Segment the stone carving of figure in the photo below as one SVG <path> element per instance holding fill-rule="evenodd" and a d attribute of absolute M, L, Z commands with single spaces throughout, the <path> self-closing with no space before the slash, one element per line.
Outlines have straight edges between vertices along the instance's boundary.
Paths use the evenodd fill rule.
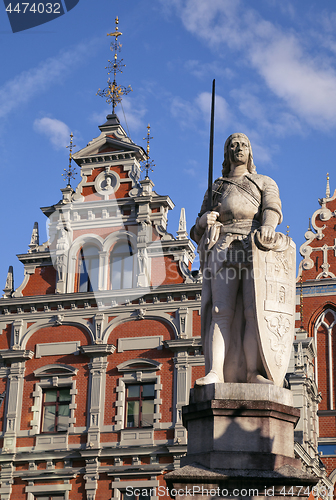
<path fill-rule="evenodd" d="M 110 190 L 112 187 L 112 181 L 110 176 L 106 176 L 105 180 L 105 184 L 103 188 L 105 190 Z"/>
<path fill-rule="evenodd" d="M 252 265 L 252 252 L 251 235 L 257 230 L 260 244 L 267 246 L 272 245 L 276 238 L 275 228 L 282 220 L 281 204 L 277 184 L 270 178 L 256 173 L 250 141 L 244 134 L 237 133 L 230 136 L 225 143 L 222 176 L 213 183 L 213 211 L 207 211 L 207 192 L 195 224 L 191 231 L 191 237 L 197 242 L 203 276 L 202 301 L 202 339 L 205 362 L 206 376 L 196 381 L 197 385 L 227 382 L 271 383 L 264 367 L 260 351 L 256 319 Z"/>

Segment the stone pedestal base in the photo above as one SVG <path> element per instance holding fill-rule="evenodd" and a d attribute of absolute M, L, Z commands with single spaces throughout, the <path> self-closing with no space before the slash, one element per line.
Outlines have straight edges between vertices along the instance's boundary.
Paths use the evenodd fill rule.
<path fill-rule="evenodd" d="M 191 390 L 189 406 L 183 407 L 183 421 L 188 430 L 188 452 L 181 462 L 182 468 L 165 476 L 168 486 L 180 491 L 179 497 L 198 496 L 207 497 L 206 491 L 211 489 L 213 494 L 209 493 L 209 498 L 213 496 L 243 498 L 264 498 L 278 495 L 282 498 L 297 496 L 308 497 L 312 487 L 317 483 L 317 479 L 301 470 L 301 462 L 294 457 L 294 428 L 299 418 L 300 412 L 292 406 L 292 392 L 272 385 L 252 384 L 212 384 L 204 387 L 197 387 Z M 187 486 L 189 493 L 182 494 Z M 241 495 L 235 493 L 242 491 Z"/>

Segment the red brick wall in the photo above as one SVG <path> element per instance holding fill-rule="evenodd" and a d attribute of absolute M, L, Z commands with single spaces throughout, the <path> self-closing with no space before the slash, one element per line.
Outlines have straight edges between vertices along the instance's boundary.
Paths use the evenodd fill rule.
<path fill-rule="evenodd" d="M 39 380 L 35 377 L 33 372 L 38 368 L 51 364 L 66 364 L 78 369 L 78 374 L 73 376 L 76 383 L 77 394 L 75 400 L 77 407 L 75 413 L 76 421 L 75 426 L 86 426 L 87 410 L 88 383 L 89 373 L 88 367 L 89 357 L 82 355 L 78 355 L 70 354 L 69 355 L 45 356 L 37 359 L 34 357 L 30 360 L 26 362 L 26 368 L 24 380 L 24 388 L 22 408 L 21 429 L 31 429 L 30 422 L 34 416 L 31 410 L 33 403 L 32 393 L 35 385 Z M 42 328 L 33 334 L 27 343 L 26 349 L 29 349 L 35 352 L 35 345 L 38 343 L 47 343 L 51 342 L 76 340 L 80 341 L 81 345 L 87 345 L 91 344 L 89 335 L 83 328 L 71 325 L 61 325 L 59 326 Z"/>
<path fill-rule="evenodd" d="M 114 197 L 117 199 L 128 197 L 129 197 L 129 192 L 132 188 L 132 182 L 123 182 L 125 183 L 121 183 L 120 186 L 114 194 L 116 196 L 111 197 L 110 195 L 110 199 L 113 199 Z"/>
<path fill-rule="evenodd" d="M 101 236 L 104 239 L 111 234 L 118 231 L 124 230 L 124 226 L 118 226 L 120 227 L 106 228 L 94 228 L 90 229 L 90 234 L 93 234 Z M 74 240 L 79 237 L 79 236 L 88 234 L 88 230 L 87 229 L 84 229 L 80 230 L 75 230 L 73 233 L 73 238 Z"/>
<path fill-rule="evenodd" d="M 28 282 L 24 289 L 22 291 L 23 296 L 29 296 L 51 294 L 55 294 L 56 280 L 56 271 L 53 266 L 45 266 L 41 267 L 36 267 L 34 274 L 30 275 Z"/>
<path fill-rule="evenodd" d="M 0 336 L 0 349 L 9 349 L 10 347 L 11 340 L 12 324 L 8 324 L 7 323 L 6 328 L 3 329 Z"/>
<path fill-rule="evenodd" d="M 151 285 L 154 286 L 169 284 L 176 284 L 184 282 L 184 278 L 179 268 L 179 265 L 177 261 L 174 261 L 173 257 L 165 256 L 164 258 L 160 257 L 156 257 L 152 258 L 151 277 Z"/>
<path fill-rule="evenodd" d="M 86 182 L 93 182 L 99 174 L 105 170 L 105 168 L 104 167 L 100 167 L 98 168 L 94 168 L 91 175 L 87 176 L 87 178 Z"/>
<path fill-rule="evenodd" d="M 192 310 L 193 317 L 192 326 L 193 324 L 192 331 L 192 336 L 196 337 L 200 337 L 201 335 L 201 318 L 200 311 L 196 310 L 194 310 L 193 312 Z"/>
<path fill-rule="evenodd" d="M 113 497 L 112 496 L 112 491 L 111 484 L 112 482 L 111 477 L 108 477 L 107 474 L 103 473 L 99 475 L 98 487 L 97 489 L 96 496 L 97 500 L 99 499 L 104 500 L 108 500 Z"/>
<path fill-rule="evenodd" d="M 205 376 L 205 366 L 193 366 L 192 369 L 191 383 L 191 387 L 193 387 L 195 382 L 197 379 Z"/>
<path fill-rule="evenodd" d="M 12 487 L 11 499 L 20 500 L 26 500 L 27 495 L 26 495 L 25 491 L 25 487 L 27 483 L 22 481 L 20 478 L 15 478 Z"/>

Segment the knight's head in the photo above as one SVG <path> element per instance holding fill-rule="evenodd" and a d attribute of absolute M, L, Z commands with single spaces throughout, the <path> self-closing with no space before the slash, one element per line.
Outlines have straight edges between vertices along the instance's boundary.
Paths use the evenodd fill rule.
<path fill-rule="evenodd" d="M 229 151 L 231 143 L 235 140 L 239 140 L 239 141 L 243 140 L 248 145 L 249 155 L 247 166 L 249 173 L 256 173 L 256 168 L 253 162 L 253 155 L 251 146 L 250 142 L 248 138 L 245 134 L 239 133 L 234 133 L 228 137 L 225 143 L 224 148 L 224 159 L 222 172 L 222 176 L 225 177 L 229 175 L 231 164 L 230 151 Z"/>

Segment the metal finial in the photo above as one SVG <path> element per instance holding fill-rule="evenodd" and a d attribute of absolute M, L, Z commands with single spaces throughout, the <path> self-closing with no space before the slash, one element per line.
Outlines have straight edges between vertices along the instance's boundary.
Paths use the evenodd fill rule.
<path fill-rule="evenodd" d="M 309 222 L 308 229 L 310 231 L 312 231 L 311 224 L 311 218 L 309 218 Z"/>
<path fill-rule="evenodd" d="M 68 169 L 64 169 L 64 174 L 63 172 L 62 176 L 66 182 L 67 179 L 67 186 L 71 188 L 71 179 L 75 179 L 76 174 L 77 175 L 76 171 L 76 167 L 73 167 L 71 161 L 72 163 L 72 153 L 73 147 L 76 147 L 76 145 L 73 145 L 73 134 L 71 131 L 70 136 L 70 144 L 65 148 L 69 148 L 69 164 Z"/>
<path fill-rule="evenodd" d="M 330 198 L 330 190 L 329 177 L 329 173 L 327 173 L 327 178 L 326 193 L 326 198 Z"/>
<path fill-rule="evenodd" d="M 146 174 L 145 178 L 149 178 L 149 171 L 153 172 L 153 168 L 155 165 L 152 160 L 148 159 L 150 158 L 149 154 L 150 148 L 150 140 L 154 139 L 150 135 L 150 124 L 148 124 L 147 129 L 147 136 L 142 139 L 147 141 L 147 149 L 146 147 L 147 158 L 145 162 L 142 166 L 141 171 L 145 171 L 147 173 Z"/>
<path fill-rule="evenodd" d="M 123 63 L 123 59 L 118 60 L 118 54 L 121 50 L 122 44 L 118 41 L 118 37 L 122 35 L 118 28 L 119 20 L 117 15 L 115 22 L 115 31 L 106 35 L 111 36 L 116 39 L 110 43 L 110 49 L 114 54 L 113 61 L 108 60 L 108 66 L 104 67 L 108 70 L 108 75 L 113 74 L 113 81 L 112 83 L 110 77 L 108 77 L 107 84 L 108 84 L 106 88 L 102 90 L 98 89 L 97 95 L 104 97 L 107 103 L 112 105 L 112 111 L 114 115 L 115 109 L 118 103 L 121 103 L 123 95 L 126 95 L 133 90 L 130 85 L 127 87 L 117 85 L 116 78 L 116 73 L 122 73 L 122 68 L 126 66 Z"/>
<path fill-rule="evenodd" d="M 289 236 L 290 228 L 290 227 L 288 224 L 286 227 L 286 235 Z"/>

